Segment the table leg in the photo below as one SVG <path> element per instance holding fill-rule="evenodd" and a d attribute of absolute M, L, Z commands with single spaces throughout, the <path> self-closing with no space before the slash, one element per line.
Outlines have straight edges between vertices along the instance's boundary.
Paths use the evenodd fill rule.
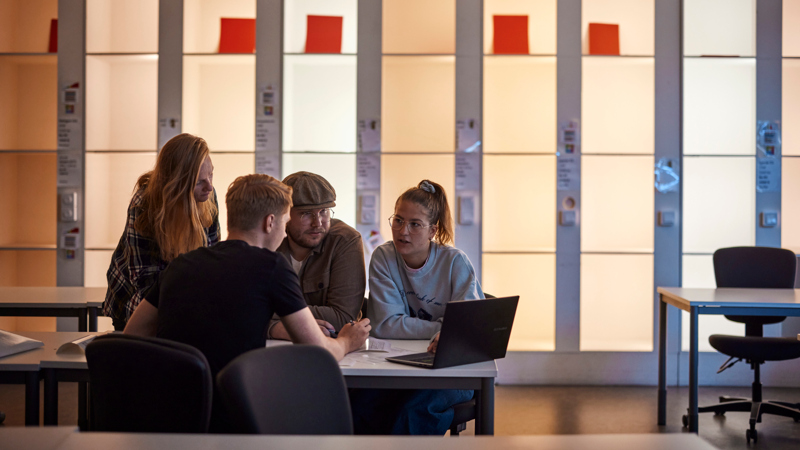
<path fill-rule="evenodd" d="M 689 419 L 689 432 L 698 433 L 698 365 L 699 361 L 698 342 L 698 319 L 699 321 L 698 309 L 695 305 L 690 308 L 690 334 L 689 383 L 689 409 L 688 413 Z"/>
<path fill-rule="evenodd" d="M 88 431 L 88 386 L 87 388 L 88 383 L 84 381 L 78 383 L 78 426 L 81 431 Z"/>
<path fill-rule="evenodd" d="M 25 375 L 26 384 L 25 401 L 25 426 L 39 426 L 39 404 L 40 398 L 39 371 L 27 372 Z"/>
<path fill-rule="evenodd" d="M 58 424 L 58 382 L 55 371 L 54 369 L 43 369 L 44 377 L 44 425 L 52 425 L 54 426 Z"/>
<path fill-rule="evenodd" d="M 79 321 L 78 326 L 79 330 L 77 331 L 83 332 L 88 331 L 88 320 L 87 315 L 88 317 L 89 311 L 88 313 L 89 308 L 84 308 L 78 318 Z"/>
<path fill-rule="evenodd" d="M 495 378 L 481 378 L 481 389 L 476 404 L 477 409 L 476 426 L 476 435 L 494 435 L 494 384 Z"/>
<path fill-rule="evenodd" d="M 666 384 L 667 332 L 667 304 L 663 301 L 663 297 L 659 293 L 659 342 L 658 349 L 659 353 L 658 370 L 658 425 L 662 426 L 666 424 L 666 403 L 667 389 Z"/>
<path fill-rule="evenodd" d="M 93 307 L 89 308 L 88 307 L 89 321 L 88 325 L 90 333 L 91 332 L 96 332 L 97 330 L 97 324 L 98 308 Z"/>

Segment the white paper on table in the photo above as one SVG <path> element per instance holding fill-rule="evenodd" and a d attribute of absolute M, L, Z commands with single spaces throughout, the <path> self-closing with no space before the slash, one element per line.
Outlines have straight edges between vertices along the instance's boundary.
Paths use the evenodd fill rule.
<path fill-rule="evenodd" d="M 43 347 L 44 343 L 40 341 L 31 339 L 25 337 L 1 330 L 0 331 L 0 357 L 2 357 L 26 351 L 37 348 Z"/>
<path fill-rule="evenodd" d="M 85 354 L 86 346 L 93 341 L 96 335 L 89 335 L 66 343 L 60 346 L 57 350 L 56 354 Z"/>
<path fill-rule="evenodd" d="M 387 352 L 391 351 L 391 343 L 387 341 L 372 337 L 368 337 L 364 344 L 356 351 L 359 352 Z"/>

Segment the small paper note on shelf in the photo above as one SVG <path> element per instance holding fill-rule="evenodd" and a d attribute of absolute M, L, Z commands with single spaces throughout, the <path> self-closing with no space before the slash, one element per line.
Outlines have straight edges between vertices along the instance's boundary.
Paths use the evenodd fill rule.
<path fill-rule="evenodd" d="M 339 16 L 308 15 L 305 53 L 341 53 L 343 17 Z"/>
<path fill-rule="evenodd" d="M 255 53 L 255 48 L 256 24 L 255 19 L 247 18 L 223 18 L 221 20 L 219 49 L 219 53 Z"/>
<path fill-rule="evenodd" d="M 493 15 L 493 54 L 529 54 L 528 24 L 529 20 L 527 15 Z"/>
<path fill-rule="evenodd" d="M 0 330 L 0 357 L 11 355 L 42 347 L 44 346 L 43 342 L 31 339 L 5 331 Z"/>
<path fill-rule="evenodd" d="M 87 345 L 95 339 L 96 335 L 89 335 L 64 344 L 59 347 L 56 353 L 59 354 L 84 354 Z"/>

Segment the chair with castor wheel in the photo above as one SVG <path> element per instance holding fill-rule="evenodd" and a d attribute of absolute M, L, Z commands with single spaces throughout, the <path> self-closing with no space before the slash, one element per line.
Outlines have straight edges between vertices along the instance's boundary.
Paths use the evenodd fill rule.
<path fill-rule="evenodd" d="M 794 338 L 781 338 L 763 337 L 763 325 L 782 322 L 786 317 L 780 316 L 726 316 L 727 319 L 745 324 L 745 336 L 711 335 L 709 341 L 713 348 L 730 357 L 719 369 L 719 373 L 729 368 L 739 361 L 745 360 L 754 372 L 754 380 L 752 384 L 752 398 L 719 397 L 720 403 L 699 408 L 699 413 L 712 412 L 719 417 L 730 411 L 750 412 L 749 428 L 746 432 L 747 443 L 758 441 L 758 434 L 755 427 L 764 413 L 794 418 L 795 422 L 800 421 L 800 404 L 775 401 L 763 401 L 759 367 L 767 361 L 779 361 L 800 358 L 800 341 Z M 733 247 L 716 250 L 713 259 L 717 288 L 794 289 L 797 258 L 793 252 L 785 249 L 765 247 Z M 688 427 L 688 416 L 683 416 L 683 425 Z"/>

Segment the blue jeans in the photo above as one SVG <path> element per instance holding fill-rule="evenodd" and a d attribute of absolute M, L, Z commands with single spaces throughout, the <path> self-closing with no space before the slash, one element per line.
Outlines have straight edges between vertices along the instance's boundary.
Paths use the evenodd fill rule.
<path fill-rule="evenodd" d="M 472 399 L 474 394 L 473 390 L 392 390 L 370 389 L 353 389 L 350 393 L 351 406 L 353 414 L 355 434 L 432 435 L 443 435 L 450 427 L 454 414 L 453 406 Z"/>

